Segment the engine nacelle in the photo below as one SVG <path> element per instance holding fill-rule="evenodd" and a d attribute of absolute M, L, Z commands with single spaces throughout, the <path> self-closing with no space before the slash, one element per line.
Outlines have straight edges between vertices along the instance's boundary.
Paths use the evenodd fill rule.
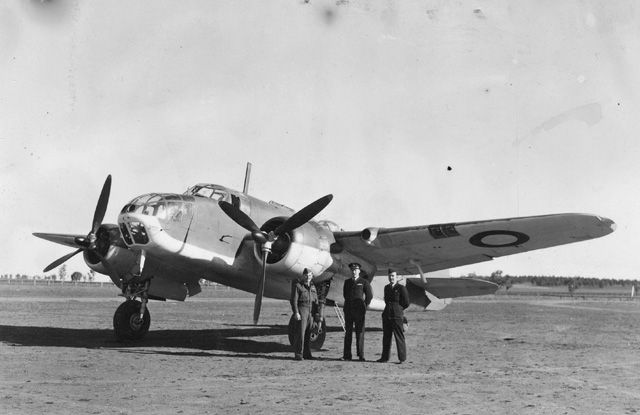
<path fill-rule="evenodd" d="M 379 228 L 373 227 L 368 227 L 370 228 L 365 228 L 361 233 L 361 237 L 365 242 L 369 244 L 373 243 L 376 239 L 378 235 Z"/>
<path fill-rule="evenodd" d="M 117 225 L 102 224 L 96 233 L 96 249 L 109 263 L 119 275 L 126 275 L 131 273 L 131 270 L 137 262 L 137 254 L 127 248 L 121 238 L 120 230 Z M 115 285 L 120 286 L 120 281 L 114 279 L 102 263 L 99 257 L 94 253 L 90 251 L 84 251 L 84 259 L 88 267 L 99 273 L 109 276 Z"/>
<path fill-rule="evenodd" d="M 274 244 L 268 258 L 268 268 L 270 272 L 285 273 L 300 275 L 305 268 L 310 269 L 317 277 L 330 267 L 333 261 L 330 252 L 330 246 L 335 240 L 329 228 L 313 222 L 309 222 L 280 237 Z M 278 217 L 270 220 L 262 226 L 262 230 L 267 231 L 273 230 L 287 219 Z M 259 261 L 261 257 L 261 246 L 257 245 L 255 253 Z"/>

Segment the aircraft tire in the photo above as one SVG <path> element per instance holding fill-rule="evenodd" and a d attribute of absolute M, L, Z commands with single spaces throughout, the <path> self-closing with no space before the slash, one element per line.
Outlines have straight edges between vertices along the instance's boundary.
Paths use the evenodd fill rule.
<path fill-rule="evenodd" d="M 150 322 L 150 313 L 146 308 L 142 322 L 137 321 L 141 305 L 141 302 L 136 300 L 127 300 L 118 307 L 114 315 L 113 320 L 114 332 L 115 336 L 118 341 L 137 340 L 143 338 L 149 330 Z"/>
<path fill-rule="evenodd" d="M 320 350 L 325 340 L 326 336 L 326 323 L 325 319 L 323 319 L 320 326 L 320 330 L 312 330 L 311 334 L 310 345 L 311 350 Z M 288 336 L 290 344 L 293 348 L 295 340 L 296 320 L 292 314 L 288 326 Z"/>
<path fill-rule="evenodd" d="M 322 347 L 326 337 L 326 323 L 325 319 L 322 319 L 318 330 L 312 330 L 310 342 L 310 348 L 313 350 L 320 350 Z"/>

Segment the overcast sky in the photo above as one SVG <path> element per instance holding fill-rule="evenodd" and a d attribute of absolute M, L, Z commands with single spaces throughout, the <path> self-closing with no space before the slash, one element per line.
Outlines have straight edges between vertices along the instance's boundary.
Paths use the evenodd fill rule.
<path fill-rule="evenodd" d="M 272 199 L 297 209 L 330 192 L 335 198 L 321 216 L 351 230 L 570 212 L 595 213 L 617 221 L 617 232 L 600 239 L 524 254 L 452 270 L 455 275 L 500 269 L 509 274 L 581 275 L 587 277 L 639 278 L 640 257 L 635 237 L 639 234 L 640 134 L 639 124 L 640 8 L 635 1 L 339 1 L 200 1 L 108 2 L 11 0 L 0 3 L 0 226 L 3 235 L 0 253 L 0 273 L 36 273 L 71 249 L 32 237 L 31 232 L 88 233 L 100 189 L 108 173 L 114 176 L 106 223 L 116 223 L 120 207 L 137 195 L 150 192 L 181 192 L 196 182 L 212 182 L 241 190 L 246 161 L 253 162 L 251 194 L 266 200 Z M 68 271 L 88 271 L 80 256 L 69 262 Z"/>

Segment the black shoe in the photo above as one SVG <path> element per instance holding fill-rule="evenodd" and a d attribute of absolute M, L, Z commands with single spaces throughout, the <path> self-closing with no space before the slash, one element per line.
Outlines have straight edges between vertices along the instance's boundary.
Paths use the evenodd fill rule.
<path fill-rule="evenodd" d="M 298 361 L 302 361 L 303 360 L 302 356 L 298 355 L 297 355 L 293 358 Z"/>
<path fill-rule="evenodd" d="M 350 357 L 343 357 L 339 360 L 346 361 L 350 361 L 353 359 Z"/>
<path fill-rule="evenodd" d="M 359 360 L 360 362 L 364 362 L 367 360 L 363 357 L 359 357 L 358 361 Z"/>
<path fill-rule="evenodd" d="M 381 358 L 375 361 L 379 363 L 384 363 L 388 362 L 388 358 L 387 360 Z"/>
<path fill-rule="evenodd" d="M 310 355 L 308 356 L 304 356 L 304 359 L 307 360 L 314 360 L 316 359 L 312 356 Z"/>

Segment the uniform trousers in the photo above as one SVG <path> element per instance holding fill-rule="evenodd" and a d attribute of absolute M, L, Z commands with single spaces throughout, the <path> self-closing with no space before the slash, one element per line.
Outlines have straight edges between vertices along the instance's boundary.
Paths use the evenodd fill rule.
<path fill-rule="evenodd" d="M 364 358 L 364 343 L 365 321 L 365 314 L 361 314 L 345 313 L 345 330 L 346 328 L 344 343 L 343 358 L 348 359 L 352 359 L 352 354 L 351 350 L 354 327 L 355 325 L 356 343 L 356 350 L 358 358 Z"/>
<path fill-rule="evenodd" d="M 296 356 L 302 356 L 305 358 L 311 358 L 310 341 L 311 330 L 313 323 L 313 319 L 311 311 L 309 307 L 305 307 L 298 305 L 298 308 L 301 319 L 296 322 L 296 330 L 294 338 L 294 352 Z"/>
<path fill-rule="evenodd" d="M 402 319 L 392 318 L 388 318 L 382 317 L 383 333 L 383 347 L 381 360 L 385 361 L 389 360 L 391 344 L 391 339 L 392 333 L 395 340 L 397 348 L 398 359 L 402 362 L 406 360 L 406 346 Z"/>

